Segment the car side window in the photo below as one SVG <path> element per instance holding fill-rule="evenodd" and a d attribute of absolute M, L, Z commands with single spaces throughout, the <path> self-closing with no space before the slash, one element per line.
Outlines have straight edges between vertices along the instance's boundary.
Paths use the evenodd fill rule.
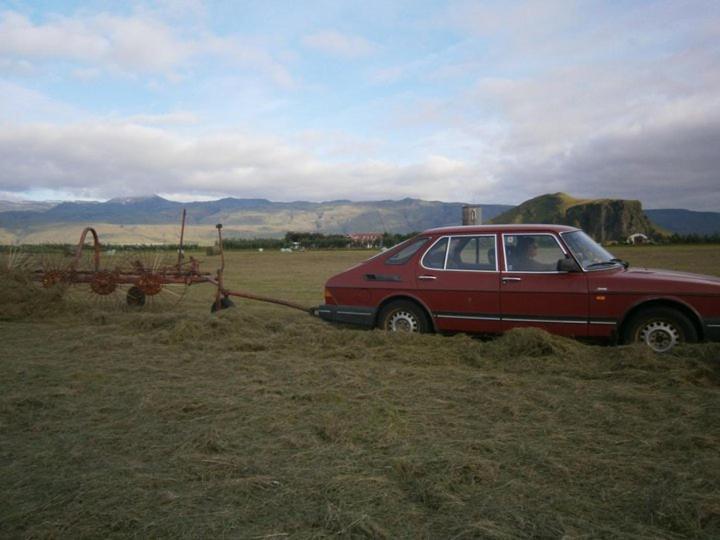
<path fill-rule="evenodd" d="M 426 238 L 421 238 L 402 249 L 390 257 L 385 262 L 386 264 L 399 265 L 406 263 L 421 247 L 427 243 L 428 239 Z"/>
<path fill-rule="evenodd" d="M 447 265 L 447 269 L 472 270 L 495 271 L 495 236 L 459 236 L 451 239 Z"/>
<path fill-rule="evenodd" d="M 565 256 L 556 239 L 551 234 L 514 234 L 512 235 L 503 235 L 505 255 L 505 266 L 507 271 L 526 272 L 557 272 L 557 261 Z"/>
<path fill-rule="evenodd" d="M 422 260 L 422 265 L 427 268 L 436 269 L 444 269 L 445 259 L 448 243 L 448 238 L 442 238 L 429 249 L 425 254 Z"/>

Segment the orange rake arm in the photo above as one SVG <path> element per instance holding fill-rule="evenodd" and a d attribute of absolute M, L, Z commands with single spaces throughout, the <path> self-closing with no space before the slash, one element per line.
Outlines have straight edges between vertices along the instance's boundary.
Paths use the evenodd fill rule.
<path fill-rule="evenodd" d="M 220 285 L 218 281 L 209 277 L 206 281 L 216 285 L 223 296 L 233 296 L 243 298 L 285 306 L 305 312 L 312 313 L 313 308 L 289 301 L 256 294 L 243 291 L 233 291 L 226 289 Z"/>

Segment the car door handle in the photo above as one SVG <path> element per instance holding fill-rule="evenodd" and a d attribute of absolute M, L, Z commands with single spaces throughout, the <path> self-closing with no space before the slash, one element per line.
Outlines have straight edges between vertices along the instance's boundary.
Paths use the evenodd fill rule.
<path fill-rule="evenodd" d="M 504 283 L 511 282 L 517 282 L 522 281 L 522 278 L 518 277 L 503 277 L 502 280 Z"/>
<path fill-rule="evenodd" d="M 430 275 L 420 275 L 419 274 L 418 279 L 425 280 L 436 280 L 437 278 L 436 276 Z"/>

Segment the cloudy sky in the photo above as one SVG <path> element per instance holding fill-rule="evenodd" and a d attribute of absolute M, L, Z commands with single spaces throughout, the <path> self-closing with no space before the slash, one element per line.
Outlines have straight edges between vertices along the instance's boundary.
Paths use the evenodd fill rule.
<path fill-rule="evenodd" d="M 515 204 L 542 193 L 564 191 L 578 197 L 640 198 L 646 207 L 720 211 L 720 1 L 444 1 L 415 0 L 202 2 L 197 0 L 162 0 L 154 2 L 0 0 L 0 199 L 104 199 L 157 193 L 180 201 L 223 197 L 264 197 L 278 201 L 420 197 L 433 200 Z"/>

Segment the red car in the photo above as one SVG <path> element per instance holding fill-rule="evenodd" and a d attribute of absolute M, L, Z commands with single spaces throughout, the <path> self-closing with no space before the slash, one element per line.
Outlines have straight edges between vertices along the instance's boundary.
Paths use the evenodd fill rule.
<path fill-rule="evenodd" d="M 500 333 L 511 328 L 533 326 L 564 336 L 613 339 L 622 343 L 643 342 L 659 353 L 668 351 L 678 343 L 720 339 L 720 278 L 686 273 L 632 268 L 613 256 L 581 230 L 572 227 L 553 225 L 499 225 L 451 227 L 431 229 L 329 279 L 325 289 L 325 304 L 318 307 L 318 315 L 326 320 L 382 328 L 390 331 Z"/>

